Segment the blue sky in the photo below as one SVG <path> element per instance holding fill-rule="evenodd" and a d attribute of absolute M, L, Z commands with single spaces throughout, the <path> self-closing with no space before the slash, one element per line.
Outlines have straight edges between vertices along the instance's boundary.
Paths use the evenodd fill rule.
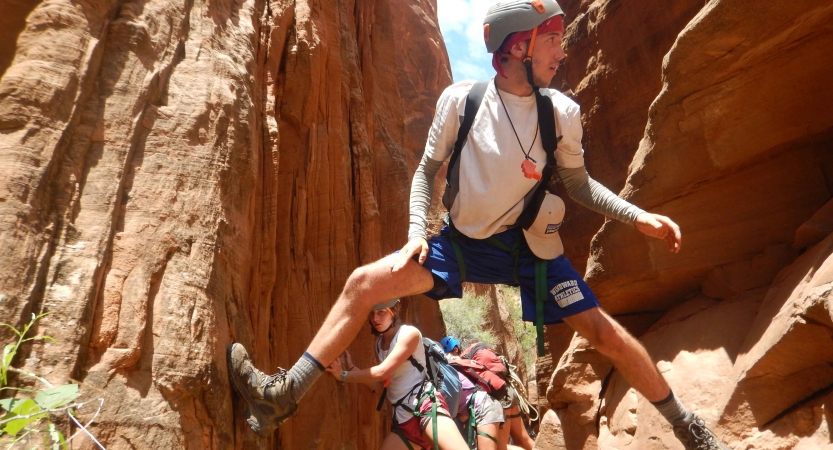
<path fill-rule="evenodd" d="M 491 66 L 491 54 L 487 53 L 483 39 L 483 21 L 489 6 L 496 0 L 437 0 L 439 25 L 447 48 L 452 68 L 452 74 L 455 82 L 465 80 L 487 80 L 496 74 Z"/>

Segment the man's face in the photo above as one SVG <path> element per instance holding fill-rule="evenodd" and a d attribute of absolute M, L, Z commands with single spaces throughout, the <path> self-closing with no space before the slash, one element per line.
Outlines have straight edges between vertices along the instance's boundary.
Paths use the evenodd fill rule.
<path fill-rule="evenodd" d="M 533 48 L 532 57 L 533 78 L 537 86 L 545 87 L 549 85 L 559 66 L 561 61 L 566 55 L 563 50 L 561 41 L 563 33 L 560 31 L 554 31 L 538 35 Z"/>

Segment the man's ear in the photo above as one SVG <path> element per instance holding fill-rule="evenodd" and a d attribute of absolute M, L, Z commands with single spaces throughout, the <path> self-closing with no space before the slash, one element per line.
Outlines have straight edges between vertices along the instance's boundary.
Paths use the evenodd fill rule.
<path fill-rule="evenodd" d="M 522 41 L 517 43 L 510 48 L 510 53 L 519 59 L 523 58 L 529 43 L 529 41 Z"/>

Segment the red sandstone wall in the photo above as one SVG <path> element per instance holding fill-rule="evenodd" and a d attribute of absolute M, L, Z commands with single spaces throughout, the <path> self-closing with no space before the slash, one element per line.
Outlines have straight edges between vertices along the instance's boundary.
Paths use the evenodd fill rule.
<path fill-rule="evenodd" d="M 272 439 L 260 440 L 246 429 L 239 400 L 230 393 L 224 354 L 230 341 L 245 342 L 261 369 L 291 365 L 306 347 L 352 269 L 402 246 L 406 234 L 408 181 L 421 152 L 437 96 L 450 81 L 448 61 L 437 26 L 435 1 L 369 0 L 335 2 L 243 1 L 55 1 L 38 4 L 29 15 L 21 5 L 10 20 L 26 19 L 17 36 L 0 44 L 0 293 L 7 295 L 0 307 L 2 319 L 20 325 L 32 312 L 49 311 L 37 330 L 55 337 L 58 343 L 28 347 L 18 362 L 56 382 L 71 377 L 83 382 L 85 396 L 106 398 L 103 411 L 91 429 L 108 448 L 374 448 L 379 444 L 387 417 L 374 411 L 376 399 L 325 378 L 309 392 L 297 414 Z M 437 338 L 442 328 L 436 303 L 413 299 L 407 306 L 409 319 Z M 369 332 L 350 347 L 359 365 L 372 363 Z M 87 448 L 80 438 L 72 445 Z"/>

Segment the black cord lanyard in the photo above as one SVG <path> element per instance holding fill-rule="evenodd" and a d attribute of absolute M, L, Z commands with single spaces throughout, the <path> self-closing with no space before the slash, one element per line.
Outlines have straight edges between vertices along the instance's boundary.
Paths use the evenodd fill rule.
<path fill-rule="evenodd" d="M 536 126 L 535 135 L 530 145 L 528 150 L 525 151 L 513 124 L 511 117 L 508 112 L 502 99 L 499 88 L 497 87 L 495 82 L 495 88 L 499 98 L 502 106 L 509 120 L 512 130 L 515 135 L 519 145 L 526 159 L 531 161 L 537 164 L 536 160 L 530 157 L 531 150 L 534 143 L 537 139 L 539 129 L 538 128 L 538 121 L 536 121 Z"/>

